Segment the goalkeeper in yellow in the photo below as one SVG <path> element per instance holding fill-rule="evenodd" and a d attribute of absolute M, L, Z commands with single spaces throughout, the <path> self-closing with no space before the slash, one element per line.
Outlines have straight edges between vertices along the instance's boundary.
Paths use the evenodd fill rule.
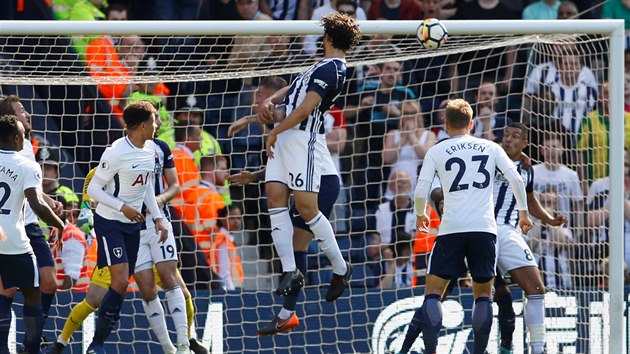
<path fill-rule="evenodd" d="M 165 353 L 209 353 L 198 341 L 194 325 L 194 305 L 190 294 L 177 268 L 177 255 L 170 221 L 167 226 L 170 240 L 163 243 L 154 242 L 152 235 L 144 235 L 145 232 L 152 232 L 154 228 L 150 224 L 143 228 L 136 270 L 134 277 L 141 293 L 143 307 L 151 328 L 160 342 Z M 65 323 L 61 333 L 53 345 L 49 353 L 62 353 L 68 344 L 71 336 L 89 315 L 97 310 L 111 282 L 109 268 L 105 267 L 94 270 L 85 299 L 74 307 Z M 163 151 L 156 159 L 156 167 L 163 172 L 155 175 L 156 198 L 166 220 L 171 220 L 166 203 L 179 193 L 179 186 L 169 147 L 160 140 L 154 139 Z M 78 225 L 88 235 L 93 225 L 92 202 L 86 191 L 95 170 L 93 168 L 86 177 L 83 190 L 83 197 Z M 168 334 L 163 308 L 157 295 L 157 285 L 166 291 L 166 297 L 176 327 L 177 337 L 177 347 L 173 345 Z M 185 315 L 180 311 L 173 311 L 181 305 L 185 307 Z M 165 188 L 162 173 L 169 187 Z M 183 294 L 183 299 L 179 299 L 179 294 Z M 158 252 L 150 248 L 158 248 Z M 181 293 L 173 291 L 181 289 Z"/>

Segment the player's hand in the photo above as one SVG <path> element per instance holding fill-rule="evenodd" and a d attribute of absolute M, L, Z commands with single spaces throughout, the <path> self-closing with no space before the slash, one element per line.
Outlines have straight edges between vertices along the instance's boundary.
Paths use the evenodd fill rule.
<path fill-rule="evenodd" d="M 275 146 L 277 140 L 277 136 L 273 129 L 268 135 L 265 145 L 266 145 L 266 153 L 267 157 L 272 158 L 274 158 L 274 154 L 272 150 Z"/>
<path fill-rule="evenodd" d="M 5 234 L 3 229 L 0 226 L 0 241 L 5 241 L 7 239 L 6 234 Z"/>
<path fill-rule="evenodd" d="M 430 222 L 429 218 L 426 214 L 421 216 L 417 216 L 416 223 L 416 228 L 418 232 L 424 233 L 428 233 L 429 231 L 429 226 Z"/>
<path fill-rule="evenodd" d="M 232 123 L 228 128 L 228 136 L 231 137 L 246 128 L 250 121 L 250 117 L 255 117 L 253 116 L 247 116 L 239 119 Z"/>
<path fill-rule="evenodd" d="M 54 200 L 53 199 L 50 205 L 50 206 L 52 210 L 57 216 L 61 216 L 63 212 L 63 205 L 61 202 Z"/>
<path fill-rule="evenodd" d="M 529 217 L 529 215 L 528 211 L 524 210 L 520 210 L 519 213 L 519 226 L 521 229 L 522 234 L 526 234 L 533 228 L 533 224 Z"/>
<path fill-rule="evenodd" d="M 568 220 L 567 216 L 561 214 L 557 214 L 553 219 L 549 224 L 549 225 L 554 226 L 560 226 L 567 227 L 568 225 Z"/>
<path fill-rule="evenodd" d="M 227 180 L 231 183 L 238 186 L 239 185 L 245 185 L 251 183 L 253 183 L 257 181 L 256 175 L 253 173 L 249 171 L 242 171 L 238 173 L 227 177 Z"/>
<path fill-rule="evenodd" d="M 261 120 L 267 120 L 272 121 L 274 117 L 273 116 L 273 112 L 275 108 L 275 105 L 270 98 L 267 98 L 261 103 L 259 105 L 258 115 Z"/>
<path fill-rule="evenodd" d="M 50 235 L 49 237 L 55 240 L 54 244 L 56 248 L 60 251 L 64 250 L 63 249 L 63 239 L 59 229 L 52 227 L 50 230 Z"/>
<path fill-rule="evenodd" d="M 124 203 L 120 211 L 130 220 L 136 222 L 143 222 L 145 219 L 144 215 L 130 206 Z"/>
<path fill-rule="evenodd" d="M 163 219 L 161 218 L 157 218 L 154 220 L 155 224 L 155 230 L 158 235 L 160 235 L 159 241 L 160 243 L 164 243 L 167 239 L 168 235 L 168 230 L 164 224 Z"/>
<path fill-rule="evenodd" d="M 522 151 L 519 157 L 519 161 L 521 162 L 521 166 L 526 170 L 530 169 L 532 166 L 531 160 L 528 155 L 527 155 L 523 152 Z"/>
<path fill-rule="evenodd" d="M 94 224 L 94 217 L 91 208 L 87 207 L 83 207 L 83 203 L 79 215 L 77 219 L 77 225 L 85 234 L 89 234 Z"/>

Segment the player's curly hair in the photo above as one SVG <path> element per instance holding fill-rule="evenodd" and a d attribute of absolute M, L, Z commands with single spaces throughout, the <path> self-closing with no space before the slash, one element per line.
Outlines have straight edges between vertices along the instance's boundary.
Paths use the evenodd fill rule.
<path fill-rule="evenodd" d="M 8 114 L 0 116 L 0 132 L 2 132 L 0 135 L 0 143 L 11 145 L 14 138 L 19 132 L 18 124 L 18 120 L 16 116 Z"/>
<path fill-rule="evenodd" d="M 123 112 L 123 121 L 125 122 L 127 129 L 133 129 L 137 127 L 142 123 L 148 121 L 151 117 L 151 115 L 155 112 L 155 108 L 150 102 L 146 101 L 138 101 L 130 104 L 126 106 Z"/>
<path fill-rule="evenodd" d="M 358 44 L 362 35 L 361 30 L 356 20 L 344 14 L 338 13 L 333 13 L 321 18 L 320 24 L 324 27 L 324 33 L 331 39 L 333 47 L 345 51 L 347 51 Z"/>

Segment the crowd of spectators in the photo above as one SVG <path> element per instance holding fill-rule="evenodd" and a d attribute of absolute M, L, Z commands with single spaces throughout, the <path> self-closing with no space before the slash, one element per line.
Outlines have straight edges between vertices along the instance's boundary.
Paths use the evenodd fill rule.
<path fill-rule="evenodd" d="M 446 136 L 442 111 L 448 99 L 463 97 L 475 108 L 473 135 L 500 143 L 505 125 L 520 120 L 532 128 L 528 153 L 535 164 L 535 188 L 545 208 L 571 217 L 570 227 L 564 230 L 538 225 L 530 236 L 531 245 L 549 288 L 602 285 L 601 273 L 605 270 L 607 231 L 608 159 L 607 50 L 605 42 L 595 37 L 569 37 L 561 43 L 512 46 L 467 51 L 463 53 L 399 60 L 394 59 L 405 51 L 398 36 L 367 35 L 348 60 L 358 63 L 378 50 L 381 56 L 393 58 L 374 65 L 350 65 L 346 90 L 326 118 L 326 137 L 343 182 L 334 224 L 339 241 L 350 260 L 359 264 L 355 285 L 392 288 L 421 284 L 427 256 L 439 221 L 434 206 L 431 233 L 417 236 L 414 229 L 415 217 L 410 196 L 426 151 Z M 120 115 L 125 104 L 143 99 L 154 103 L 163 123 L 158 135 L 172 147 L 182 192 L 172 203 L 182 254 L 183 275 L 194 287 L 235 289 L 246 285 L 247 279 L 260 274 L 247 274 L 247 263 L 273 258 L 264 190 L 260 185 L 230 186 L 226 179 L 229 173 L 260 170 L 267 162 L 262 150 L 266 125 L 251 124 L 231 138 L 227 128 L 239 118 L 257 114 L 257 104 L 291 82 L 292 75 L 169 82 L 112 83 L 102 78 L 139 78 L 159 72 L 180 75 L 239 69 L 243 63 L 280 64 L 321 55 L 318 36 L 170 37 L 90 35 L 67 38 L 68 52 L 55 53 L 71 67 L 80 66 L 101 83 L 93 87 L 2 85 L 0 93 L 20 95 L 34 113 L 34 140 L 40 155 L 51 145 L 69 157 L 71 164 L 42 165 L 49 190 L 76 190 L 105 147 L 122 133 Z M 195 20 L 272 21 L 314 19 L 337 10 L 360 20 L 418 20 L 431 17 L 462 20 L 521 19 L 619 18 L 630 20 L 630 8 L 620 1 L 498 0 L 200 0 L 109 1 L 93 0 L 38 0 L 10 5 L 0 19 L 91 20 Z M 625 145 L 630 149 L 630 72 L 626 76 Z M 23 54 L 17 46 L 12 57 L 6 48 L 0 58 L 8 62 Z M 245 245 L 261 247 L 253 256 L 235 251 Z M 630 226 L 626 221 L 626 260 L 630 263 Z M 325 261 L 313 255 L 310 264 L 315 271 L 325 266 Z M 79 201 L 69 196 L 66 201 L 70 215 Z M 626 169 L 626 197 L 630 190 L 630 175 Z M 626 202 L 626 216 L 630 221 L 630 202 Z"/>

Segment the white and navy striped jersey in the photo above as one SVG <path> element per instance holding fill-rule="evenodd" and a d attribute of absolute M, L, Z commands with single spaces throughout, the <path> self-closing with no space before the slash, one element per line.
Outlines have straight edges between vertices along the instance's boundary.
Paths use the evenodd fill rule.
<path fill-rule="evenodd" d="M 499 224 L 507 224 L 517 228 L 519 219 L 518 212 L 516 209 L 516 199 L 514 196 L 513 191 L 507 179 L 498 171 L 496 171 L 495 176 L 494 189 L 493 193 L 494 197 L 494 214 L 498 225 Z M 520 162 L 513 162 L 516 167 L 517 171 L 521 176 L 525 185 L 526 192 L 529 193 L 533 192 L 533 184 L 534 174 L 533 169 L 528 170 L 522 169 Z"/>
<path fill-rule="evenodd" d="M 8 151 L 0 150 L 0 226 L 6 236 L 6 240 L 0 242 L 0 254 L 22 254 L 32 251 L 29 239 L 26 234 L 25 229 L 24 211 L 25 199 L 24 191 L 31 188 L 37 188 L 41 190 L 42 178 L 42 174 L 40 166 L 36 162 L 31 161 L 15 151 Z"/>
<path fill-rule="evenodd" d="M 175 167 L 171 150 L 167 143 L 158 139 L 153 139 L 153 141 L 157 146 L 155 158 L 154 187 L 155 196 L 162 194 L 166 189 L 164 177 L 164 169 L 176 168 Z M 162 217 L 166 220 L 170 221 L 171 219 L 170 213 L 167 205 L 161 208 Z M 145 224 L 147 228 L 153 225 L 153 218 L 146 218 Z"/>
<path fill-rule="evenodd" d="M 548 62 L 539 65 L 534 68 L 528 77 L 526 83 L 525 92 L 529 94 L 539 94 L 545 87 L 549 87 L 554 96 L 555 101 L 555 105 L 553 117 L 560 119 L 564 127 L 572 133 L 578 133 L 582 122 L 582 118 L 595 109 L 598 97 L 598 83 L 596 78 L 592 71 L 586 66 L 581 67 L 577 82 L 574 86 L 569 86 L 562 82 L 560 74 L 552 62 Z"/>
<path fill-rule="evenodd" d="M 105 185 L 104 191 L 137 210 L 142 210 L 146 193 L 150 185 L 152 185 L 156 166 L 155 162 L 157 146 L 153 141 L 148 140 L 142 148 L 135 147 L 130 141 L 128 137 L 124 137 L 115 141 L 111 146 L 106 149 L 101 158 L 91 183 L 98 181 Z M 108 220 L 115 220 L 126 223 L 133 223 L 122 212 L 99 202 L 95 212 Z"/>
<path fill-rule="evenodd" d="M 518 182 L 518 175 L 514 165 L 505 152 L 498 144 L 488 140 L 476 138 L 469 135 L 461 135 L 444 140 L 430 148 L 426 154 L 418 180 L 418 186 L 425 185 L 430 186 L 437 172 L 444 194 L 444 215 L 439 231 L 439 235 L 468 232 L 485 232 L 497 235 L 497 224 L 494 214 L 493 191 L 494 173 L 497 168 L 508 176 L 510 180 Z M 424 190 L 416 188 L 416 199 Z"/>
<path fill-rule="evenodd" d="M 319 105 L 311 112 L 307 118 L 293 128 L 313 133 L 325 134 L 325 117 L 342 91 L 344 86 L 346 75 L 346 67 L 345 60 L 338 58 L 326 58 L 308 68 L 305 72 L 298 75 L 293 81 L 284 101 L 287 116 L 302 103 L 306 95 L 310 91 L 315 91 L 322 99 Z"/>

